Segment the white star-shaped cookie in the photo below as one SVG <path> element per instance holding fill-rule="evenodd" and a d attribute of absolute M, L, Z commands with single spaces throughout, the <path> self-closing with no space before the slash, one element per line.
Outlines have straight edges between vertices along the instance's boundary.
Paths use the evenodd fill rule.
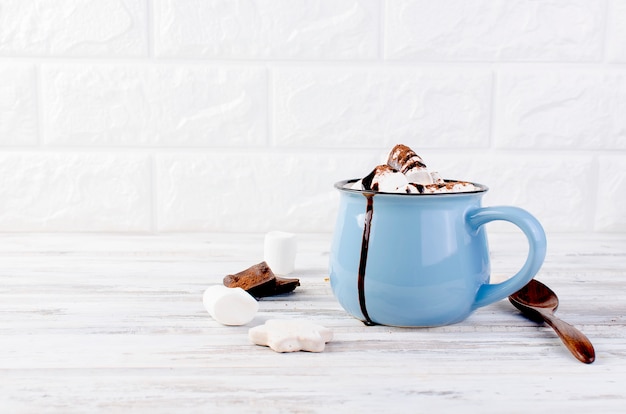
<path fill-rule="evenodd" d="M 323 326 L 304 320 L 293 320 L 271 319 L 262 325 L 251 328 L 248 333 L 250 340 L 257 345 L 267 346 L 277 352 L 295 352 L 300 351 L 317 352 L 321 352 L 325 349 L 325 344 L 331 340 L 333 336 L 332 330 Z"/>

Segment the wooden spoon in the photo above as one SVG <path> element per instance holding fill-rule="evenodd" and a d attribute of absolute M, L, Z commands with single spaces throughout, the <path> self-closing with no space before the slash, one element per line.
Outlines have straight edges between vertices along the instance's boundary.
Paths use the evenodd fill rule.
<path fill-rule="evenodd" d="M 558 298 L 554 292 L 548 287 L 539 281 L 532 279 L 527 285 L 509 297 L 510 302 L 526 316 L 530 319 L 539 322 L 544 321 L 555 330 L 565 345 L 577 359 L 584 363 L 591 364 L 595 359 L 595 352 L 593 346 L 589 340 L 584 334 L 574 327 L 554 316 L 554 312 L 557 308 L 559 303 Z"/>

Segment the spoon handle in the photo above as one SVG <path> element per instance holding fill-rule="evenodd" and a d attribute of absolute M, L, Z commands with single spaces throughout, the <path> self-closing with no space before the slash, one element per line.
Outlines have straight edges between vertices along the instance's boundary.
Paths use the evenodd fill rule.
<path fill-rule="evenodd" d="M 593 346 L 588 338 L 583 333 L 573 326 L 563 321 L 552 314 L 547 312 L 540 312 L 543 318 L 549 326 L 551 326 L 561 339 L 564 344 L 577 359 L 584 363 L 589 364 L 595 361 L 595 351 Z"/>

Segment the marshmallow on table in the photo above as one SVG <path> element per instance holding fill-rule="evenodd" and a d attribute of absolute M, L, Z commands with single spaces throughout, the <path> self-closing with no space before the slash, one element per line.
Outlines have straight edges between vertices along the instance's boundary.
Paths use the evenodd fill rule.
<path fill-rule="evenodd" d="M 332 330 L 323 326 L 304 320 L 290 320 L 270 319 L 264 324 L 250 329 L 248 333 L 249 339 L 255 344 L 269 347 L 273 350 L 280 353 L 289 352 L 305 351 L 312 352 L 322 352 L 325 348 L 325 344 L 331 340 L 333 336 Z"/>
<path fill-rule="evenodd" d="M 264 260 L 275 274 L 286 275 L 294 271 L 295 264 L 295 260 L 297 249 L 297 243 L 295 234 L 279 231 L 272 231 L 266 234 L 264 241 Z"/>
<path fill-rule="evenodd" d="M 258 310 L 259 306 L 258 302 L 251 295 L 241 288 L 231 288 L 221 285 L 214 285 L 206 289 L 203 296 L 203 303 L 206 309 L 213 318 L 218 322 L 224 325 L 244 325 L 250 322 L 255 316 Z"/>

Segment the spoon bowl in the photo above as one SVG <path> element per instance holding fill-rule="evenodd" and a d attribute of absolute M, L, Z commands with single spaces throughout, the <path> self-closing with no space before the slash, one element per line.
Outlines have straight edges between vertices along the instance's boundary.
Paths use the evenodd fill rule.
<path fill-rule="evenodd" d="M 540 322 L 544 322 L 544 318 L 536 308 L 544 309 L 549 312 L 554 312 L 558 309 L 559 301 L 557 295 L 546 285 L 534 279 L 532 279 L 528 284 L 514 294 L 509 297 L 510 302 L 530 319 Z"/>
<path fill-rule="evenodd" d="M 592 363 L 595 359 L 595 351 L 592 344 L 584 334 L 574 327 L 556 317 L 554 313 L 558 307 L 559 303 L 557 295 L 549 287 L 533 278 L 527 285 L 509 297 L 509 301 L 528 318 L 537 322 L 545 322 L 554 329 L 565 345 L 575 357 L 584 363 Z"/>

